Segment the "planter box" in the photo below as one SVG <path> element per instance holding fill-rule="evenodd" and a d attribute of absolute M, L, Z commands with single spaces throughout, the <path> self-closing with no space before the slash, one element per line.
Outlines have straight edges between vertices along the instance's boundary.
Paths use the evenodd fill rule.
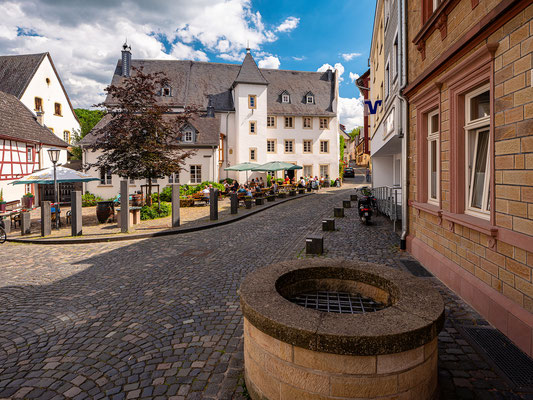
<path fill-rule="evenodd" d="M 278 193 L 278 197 L 283 199 L 287 197 L 287 194 L 284 192 L 280 192 L 282 193 Z"/>
<path fill-rule="evenodd" d="M 244 200 L 245 206 L 246 209 L 251 209 L 252 207 L 252 200 L 250 199 L 246 199 Z"/>
<path fill-rule="evenodd" d="M 21 200 L 21 205 L 23 209 L 31 209 L 33 205 L 34 199 L 34 197 L 29 197 L 23 196 Z"/>
<path fill-rule="evenodd" d="M 303 189 L 298 189 L 298 194 L 304 194 L 305 193 L 305 189 L 301 188 Z"/>
<path fill-rule="evenodd" d="M 5 212 L 6 210 L 6 203 L 0 203 L 0 212 Z"/>
<path fill-rule="evenodd" d="M 267 201 L 270 202 L 274 202 L 275 200 L 275 196 L 273 195 L 269 195 L 271 196 L 267 196 Z"/>
<path fill-rule="evenodd" d="M 289 196 L 293 197 L 297 195 L 295 194 L 298 193 L 294 190 L 292 190 L 289 192 Z"/>
<path fill-rule="evenodd" d="M 264 205 L 265 201 L 265 198 L 256 198 L 255 201 L 256 205 Z"/>

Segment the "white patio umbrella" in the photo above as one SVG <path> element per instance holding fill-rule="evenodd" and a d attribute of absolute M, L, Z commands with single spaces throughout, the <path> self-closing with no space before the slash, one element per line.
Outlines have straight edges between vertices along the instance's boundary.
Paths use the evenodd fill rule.
<path fill-rule="evenodd" d="M 53 166 L 48 168 L 36 171 L 31 174 L 10 183 L 11 185 L 30 184 L 54 184 L 54 170 Z M 91 176 L 83 172 L 60 166 L 59 165 L 56 169 L 58 183 L 73 182 L 82 182 L 97 181 L 100 179 Z"/>

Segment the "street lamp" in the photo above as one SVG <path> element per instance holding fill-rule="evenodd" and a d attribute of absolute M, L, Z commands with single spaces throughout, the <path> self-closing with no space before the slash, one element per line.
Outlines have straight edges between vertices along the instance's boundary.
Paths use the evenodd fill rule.
<path fill-rule="evenodd" d="M 59 193 L 58 187 L 56 169 L 56 165 L 59 159 L 60 150 L 56 148 L 51 148 L 47 150 L 51 161 L 54 167 L 54 197 L 55 201 L 56 229 L 59 229 L 59 210 L 58 191 Z"/>

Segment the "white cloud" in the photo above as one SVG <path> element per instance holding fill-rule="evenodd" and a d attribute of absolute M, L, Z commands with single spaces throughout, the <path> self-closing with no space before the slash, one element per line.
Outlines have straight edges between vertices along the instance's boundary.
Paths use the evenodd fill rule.
<path fill-rule="evenodd" d="M 344 66 L 340 63 L 336 63 L 335 66 L 331 66 L 330 64 L 326 63 L 321 66 L 321 67 L 317 69 L 317 72 L 324 72 L 328 70 L 336 70 L 338 73 L 338 77 L 340 83 L 344 80 L 342 76 L 345 70 Z"/>
<path fill-rule="evenodd" d="M 298 26 L 300 19 L 301 18 L 291 17 L 293 16 L 289 17 L 282 23 L 276 28 L 276 31 L 281 32 L 289 32 L 293 30 Z"/>
<path fill-rule="evenodd" d="M 341 56 L 345 61 L 349 61 L 356 57 L 358 57 L 362 55 L 361 53 L 357 53 L 353 52 L 355 53 L 345 53 L 341 54 Z"/>
<path fill-rule="evenodd" d="M 339 102 L 338 107 L 339 117 L 340 123 L 346 126 L 347 131 L 350 131 L 356 127 L 363 125 L 364 121 L 364 99 L 362 95 L 358 98 L 345 98 L 339 97 Z"/>
<path fill-rule="evenodd" d="M 0 14 L 3 18 L 0 24 L 0 54 L 27 54 L 45 52 L 50 53 L 75 107 L 88 107 L 103 100 L 103 89 L 109 84 L 125 38 L 131 46 L 134 59 L 188 59 L 208 61 L 210 51 L 222 59 L 234 62 L 242 61 L 244 48 L 248 46 L 255 50 L 254 57 L 264 44 L 277 40 L 276 32 L 290 32 L 289 24 L 298 25 L 298 19 L 289 18 L 278 27 L 265 25 L 260 14 L 252 9 L 252 0 L 176 0 L 169 2 L 163 0 L 147 2 L 142 0 L 126 0 L 119 2 L 104 0 L 71 0 L 60 6 L 57 1 L 31 0 L 0 0 Z M 17 36 L 20 31 L 35 33 L 40 36 Z M 161 39 L 168 44 L 166 48 L 161 44 Z"/>
<path fill-rule="evenodd" d="M 306 57 L 304 56 L 299 57 L 293 56 L 292 59 L 296 61 L 302 61 L 306 59 Z"/>
<path fill-rule="evenodd" d="M 349 75 L 350 81 L 353 82 L 360 77 L 357 73 L 354 73 L 350 72 Z"/>
<path fill-rule="evenodd" d="M 272 56 L 268 56 L 258 62 L 258 67 L 261 68 L 279 69 L 280 63 L 280 61 L 278 57 Z"/>

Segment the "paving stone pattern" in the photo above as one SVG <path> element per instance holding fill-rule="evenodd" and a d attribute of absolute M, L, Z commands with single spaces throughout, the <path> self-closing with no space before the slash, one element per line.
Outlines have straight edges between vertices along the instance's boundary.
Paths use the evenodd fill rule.
<path fill-rule="evenodd" d="M 0 247 L 0 398 L 55 399 L 69 398 L 152 399 L 243 399 L 242 319 L 237 291 L 243 277 L 255 268 L 282 260 L 305 257 L 305 235 L 321 232 L 321 219 L 333 216 L 333 207 L 338 206 L 353 193 L 353 185 L 346 185 L 343 189 L 329 191 L 289 202 L 230 225 L 189 234 L 125 242 L 60 246 L 46 246 L 6 244 Z M 454 324 L 487 324 L 484 320 L 434 278 L 423 278 L 432 280 L 446 300 L 447 323 L 439 339 L 439 377 L 442 399 L 475 399 L 529 398 L 527 394 L 516 394 L 490 367 L 459 333 Z M 337 231 L 325 233 L 326 257 L 343 257 L 383 263 L 404 270 L 398 258 L 410 258 L 398 250 L 398 238 L 383 217 L 375 218 L 373 226 L 364 226 L 357 221 L 355 208 L 345 209 L 346 217 L 337 219 Z"/>

